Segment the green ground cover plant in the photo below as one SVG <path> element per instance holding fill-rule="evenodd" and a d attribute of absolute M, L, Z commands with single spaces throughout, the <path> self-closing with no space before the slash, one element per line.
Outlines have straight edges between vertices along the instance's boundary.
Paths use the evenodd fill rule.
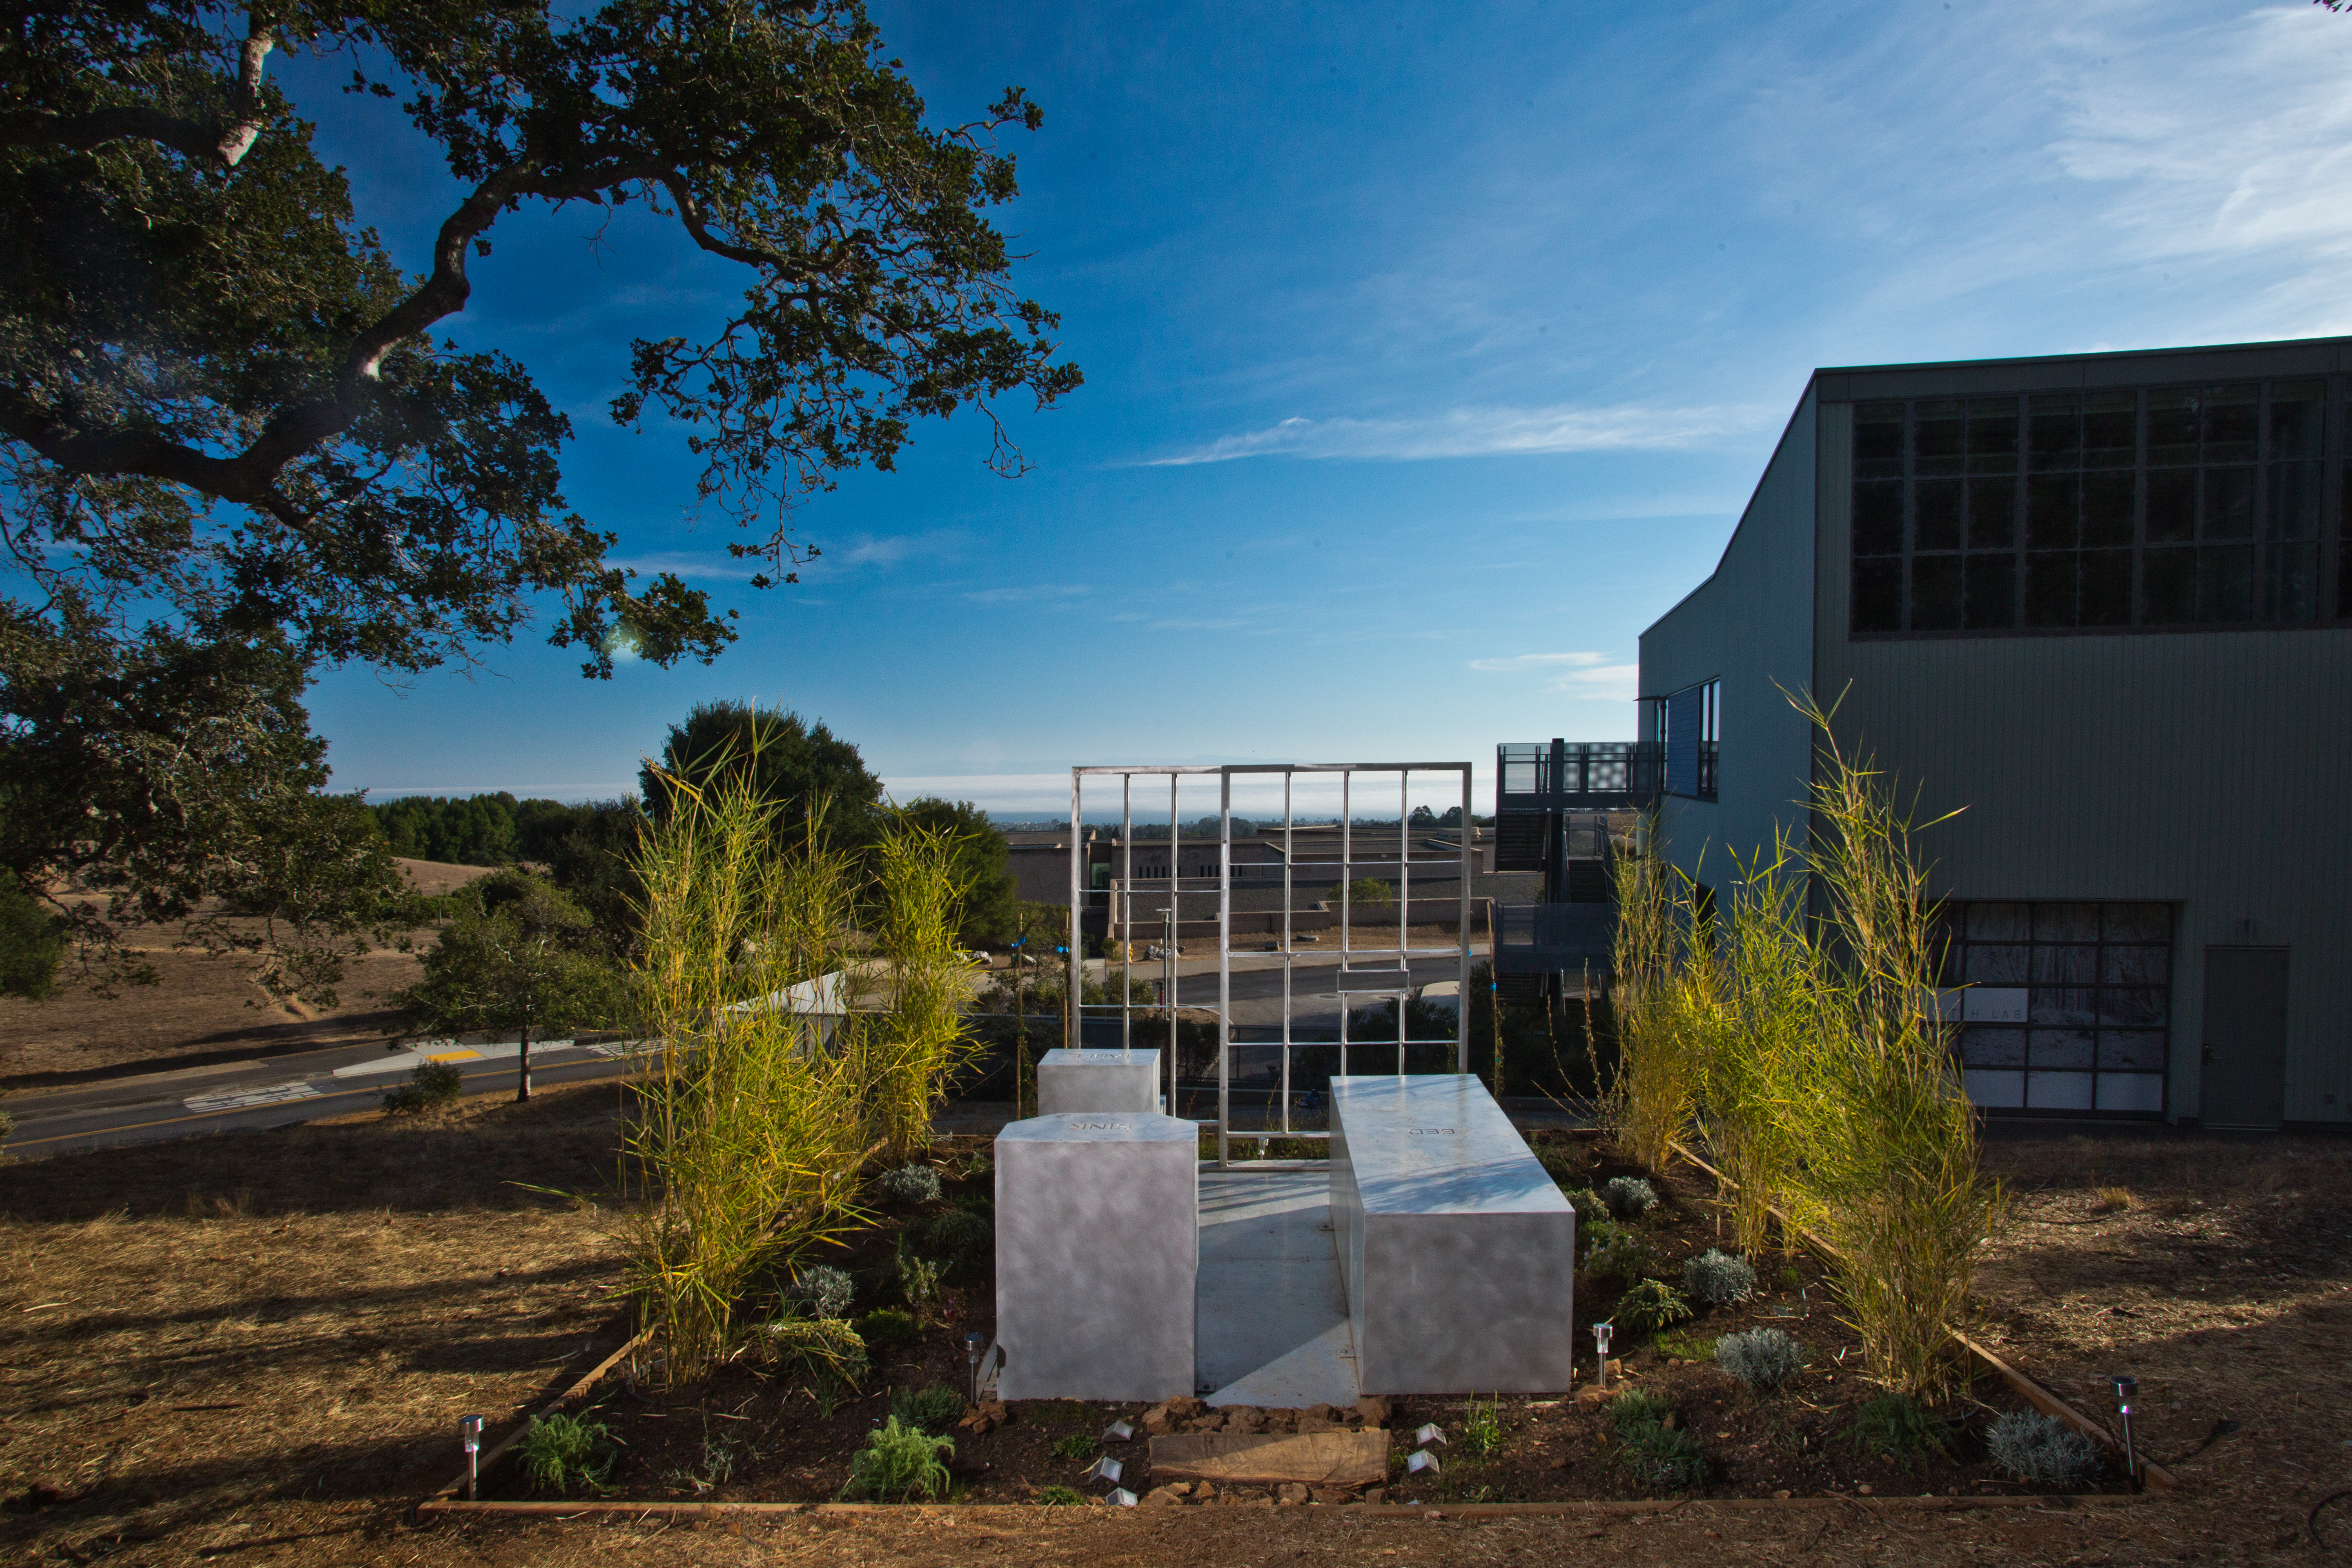
<path fill-rule="evenodd" d="M 600 1490 L 619 1455 L 606 1425 L 583 1414 L 559 1412 L 548 1415 L 532 1417 L 515 1448 L 530 1486 L 539 1491 L 561 1495 L 575 1490 Z"/>
<path fill-rule="evenodd" d="M 842 1498 L 905 1502 L 918 1498 L 937 1499 L 947 1494 L 952 1480 L 943 1457 L 954 1453 L 953 1441 L 905 1425 L 894 1414 L 874 1431 L 852 1461 L 851 1472 L 840 1494 Z"/>

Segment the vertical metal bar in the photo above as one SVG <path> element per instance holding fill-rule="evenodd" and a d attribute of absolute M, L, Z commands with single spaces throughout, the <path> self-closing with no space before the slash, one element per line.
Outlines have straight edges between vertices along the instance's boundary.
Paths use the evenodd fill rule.
<path fill-rule="evenodd" d="M 1291 995 L 1293 943 L 1291 912 L 1292 793 L 1295 772 L 1284 772 L 1284 859 L 1280 934 L 1278 951 L 1282 972 L 1281 1045 L 1282 1082 L 1282 1130 L 1286 1133 L 1292 1130 L 1290 1120 L 1292 1047 Z"/>
<path fill-rule="evenodd" d="M 1115 901 L 1121 939 L 1122 971 L 1120 991 L 1121 1051 L 1131 1050 L 1132 923 L 1131 917 L 1132 876 L 1132 774 L 1122 774 L 1122 813 L 1120 835 L 1120 890 Z"/>
<path fill-rule="evenodd" d="M 1340 888 L 1341 971 L 1343 975 L 1348 967 L 1348 955 L 1350 952 L 1349 921 L 1349 873 L 1351 868 L 1351 797 L 1352 770 L 1342 771 L 1343 795 L 1341 854 L 1339 873 Z"/>
<path fill-rule="evenodd" d="M 1220 868 L 1218 913 L 1219 969 L 1216 1029 L 1220 1063 L 1220 1123 L 1229 1121 L 1229 1064 L 1232 1047 L 1231 1011 L 1230 874 L 1231 868 L 1231 807 L 1232 776 L 1230 771 L 1220 771 Z M 1224 1139 L 1221 1133 L 1220 1165 L 1225 1163 Z"/>
<path fill-rule="evenodd" d="M 1406 1073 L 1409 1006 L 1412 986 L 1408 936 L 1410 911 L 1410 810 L 1409 791 L 1410 769 L 1400 769 L 1400 851 L 1398 921 L 1398 961 L 1402 988 L 1397 999 L 1398 1050 L 1397 1073 L 1401 1077 Z"/>
<path fill-rule="evenodd" d="M 1176 1007 L 1181 975 L 1177 960 L 1178 939 L 1181 929 L 1176 875 L 1179 868 L 1176 858 L 1177 847 L 1178 774 L 1170 773 L 1170 855 L 1165 945 L 1165 998 L 1168 1014 L 1168 1053 L 1171 1065 L 1171 1105 L 1175 1105 L 1175 1066 L 1179 1052 L 1178 1027 Z"/>
<path fill-rule="evenodd" d="M 1067 940 L 1068 946 L 1066 984 L 1066 1048 L 1077 1049 L 1082 1037 L 1081 1009 L 1083 969 L 1082 876 L 1084 850 L 1080 836 L 1082 775 L 1073 768 L 1070 815 L 1070 914 Z"/>
<path fill-rule="evenodd" d="M 1458 934 L 1459 943 L 1457 1001 L 1457 1076 L 1468 1073 L 1472 953 L 1470 914 L 1472 904 L 1472 880 L 1475 861 L 1472 847 L 1472 809 L 1473 771 L 1467 764 L 1462 769 Z M 1493 947 L 1490 902 L 1490 964 Z M 1500 1079 L 1498 1035 L 1497 1045 L 1497 1082 Z"/>

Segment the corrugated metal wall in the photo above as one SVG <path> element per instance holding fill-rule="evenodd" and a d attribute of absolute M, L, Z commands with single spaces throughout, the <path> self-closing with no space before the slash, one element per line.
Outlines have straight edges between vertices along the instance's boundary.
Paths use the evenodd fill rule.
<path fill-rule="evenodd" d="M 1847 641 L 1851 403 L 1820 407 L 1820 532 L 1816 582 L 1817 684 L 1826 698 L 1852 684 L 1837 722 L 1842 740 L 1864 747 L 1918 790 L 1922 816 L 1963 812 L 1921 838 L 1942 896 L 1970 900 L 2148 900 L 2177 903 L 2169 1115 L 2197 1116 L 2204 953 L 2207 944 L 2290 947 L 2285 1117 L 2298 1122 L 2352 1121 L 2352 831 L 2343 806 L 2352 758 L 2352 631 L 2341 628 Z M 1727 805 L 1733 774 L 1728 744 L 1723 770 Z M 2130 369 L 2104 369 L 2115 381 L 2131 380 Z"/>
<path fill-rule="evenodd" d="M 1802 818 L 1794 805 L 1806 792 L 1810 763 L 1807 731 L 1780 689 L 1801 691 L 1811 683 L 1815 493 L 1815 399 L 1808 388 L 1714 574 L 1641 637 L 1640 693 L 1660 699 L 1706 680 L 1720 679 L 1718 800 L 1712 802 L 1669 796 L 1661 806 L 1661 826 L 1669 859 L 1701 880 L 1721 889 L 1732 880 L 1731 855 L 1747 859 L 1771 845 L 1776 828 L 1786 825 L 1802 847 Z M 1658 702 L 1643 702 L 1643 740 L 1654 740 Z"/>

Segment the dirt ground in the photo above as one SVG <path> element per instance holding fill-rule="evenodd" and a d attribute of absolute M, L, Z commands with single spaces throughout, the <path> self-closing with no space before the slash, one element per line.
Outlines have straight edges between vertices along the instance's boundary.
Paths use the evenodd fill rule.
<path fill-rule="evenodd" d="M 2143 1448 L 2182 1478 L 2180 1491 L 2117 1503 L 1916 1514 L 1851 1498 L 1821 1509 L 1752 1511 L 1696 1500 L 1661 1514 L 1485 1520 L 1386 1518 L 1313 1506 L 803 1515 L 733 1525 L 612 1517 L 514 1523 L 420 1519 L 410 1505 L 457 1468 L 457 1417 L 478 1410 L 499 1431 L 618 1343 L 610 1084 L 546 1091 L 528 1107 L 486 1096 L 423 1124 L 379 1119 L 58 1157 L 0 1170 L 0 1563 L 530 1564 L 1018 1562 L 1411 1563 L 2045 1563 L 2340 1562 L 2351 1553 L 2352 1380 L 2343 1352 L 2352 1323 L 2352 1145 L 2294 1140 L 1998 1141 L 1990 1157 L 2016 1192 L 2016 1222 L 1988 1260 L 1983 1331 L 2011 1358 L 2089 1406 L 2113 1371 L 2139 1377 Z M 2127 1188 L 2128 1206 L 2102 1209 L 2101 1187 Z"/>
<path fill-rule="evenodd" d="M 95 1082 L 108 1078 L 280 1055 L 379 1038 L 391 1021 L 379 998 L 417 979 L 416 958 L 396 951 L 380 951 L 349 965 L 336 1009 L 321 1010 L 274 999 L 254 983 L 251 957 L 174 950 L 173 931 L 142 929 L 130 942 L 159 973 L 156 985 L 126 988 L 110 1000 L 71 987 L 40 1004 L 0 997 L 0 1091 Z M 396 862 L 422 893 L 444 894 L 486 873 L 487 868 L 403 859 Z"/>

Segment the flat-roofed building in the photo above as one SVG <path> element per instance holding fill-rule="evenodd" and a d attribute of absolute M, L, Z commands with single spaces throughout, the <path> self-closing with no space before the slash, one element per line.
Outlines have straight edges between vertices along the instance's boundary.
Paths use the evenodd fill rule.
<path fill-rule="evenodd" d="M 1918 840 L 1946 910 L 1948 984 L 1968 985 L 1959 1045 L 1970 1096 L 1992 1112 L 2270 1127 L 2352 1121 L 2352 841 L 2340 799 L 2352 761 L 2352 550 L 2344 452 L 2352 338 L 2062 357 L 1824 369 L 1813 374 L 1714 573 L 1641 637 L 1642 737 L 1663 752 L 1662 839 L 1671 860 L 1716 889 L 1784 827 L 1802 844 L 1812 738 L 1784 690 L 1834 703 L 1838 741 L 1897 777 L 1924 820 L 1958 811 Z"/>

